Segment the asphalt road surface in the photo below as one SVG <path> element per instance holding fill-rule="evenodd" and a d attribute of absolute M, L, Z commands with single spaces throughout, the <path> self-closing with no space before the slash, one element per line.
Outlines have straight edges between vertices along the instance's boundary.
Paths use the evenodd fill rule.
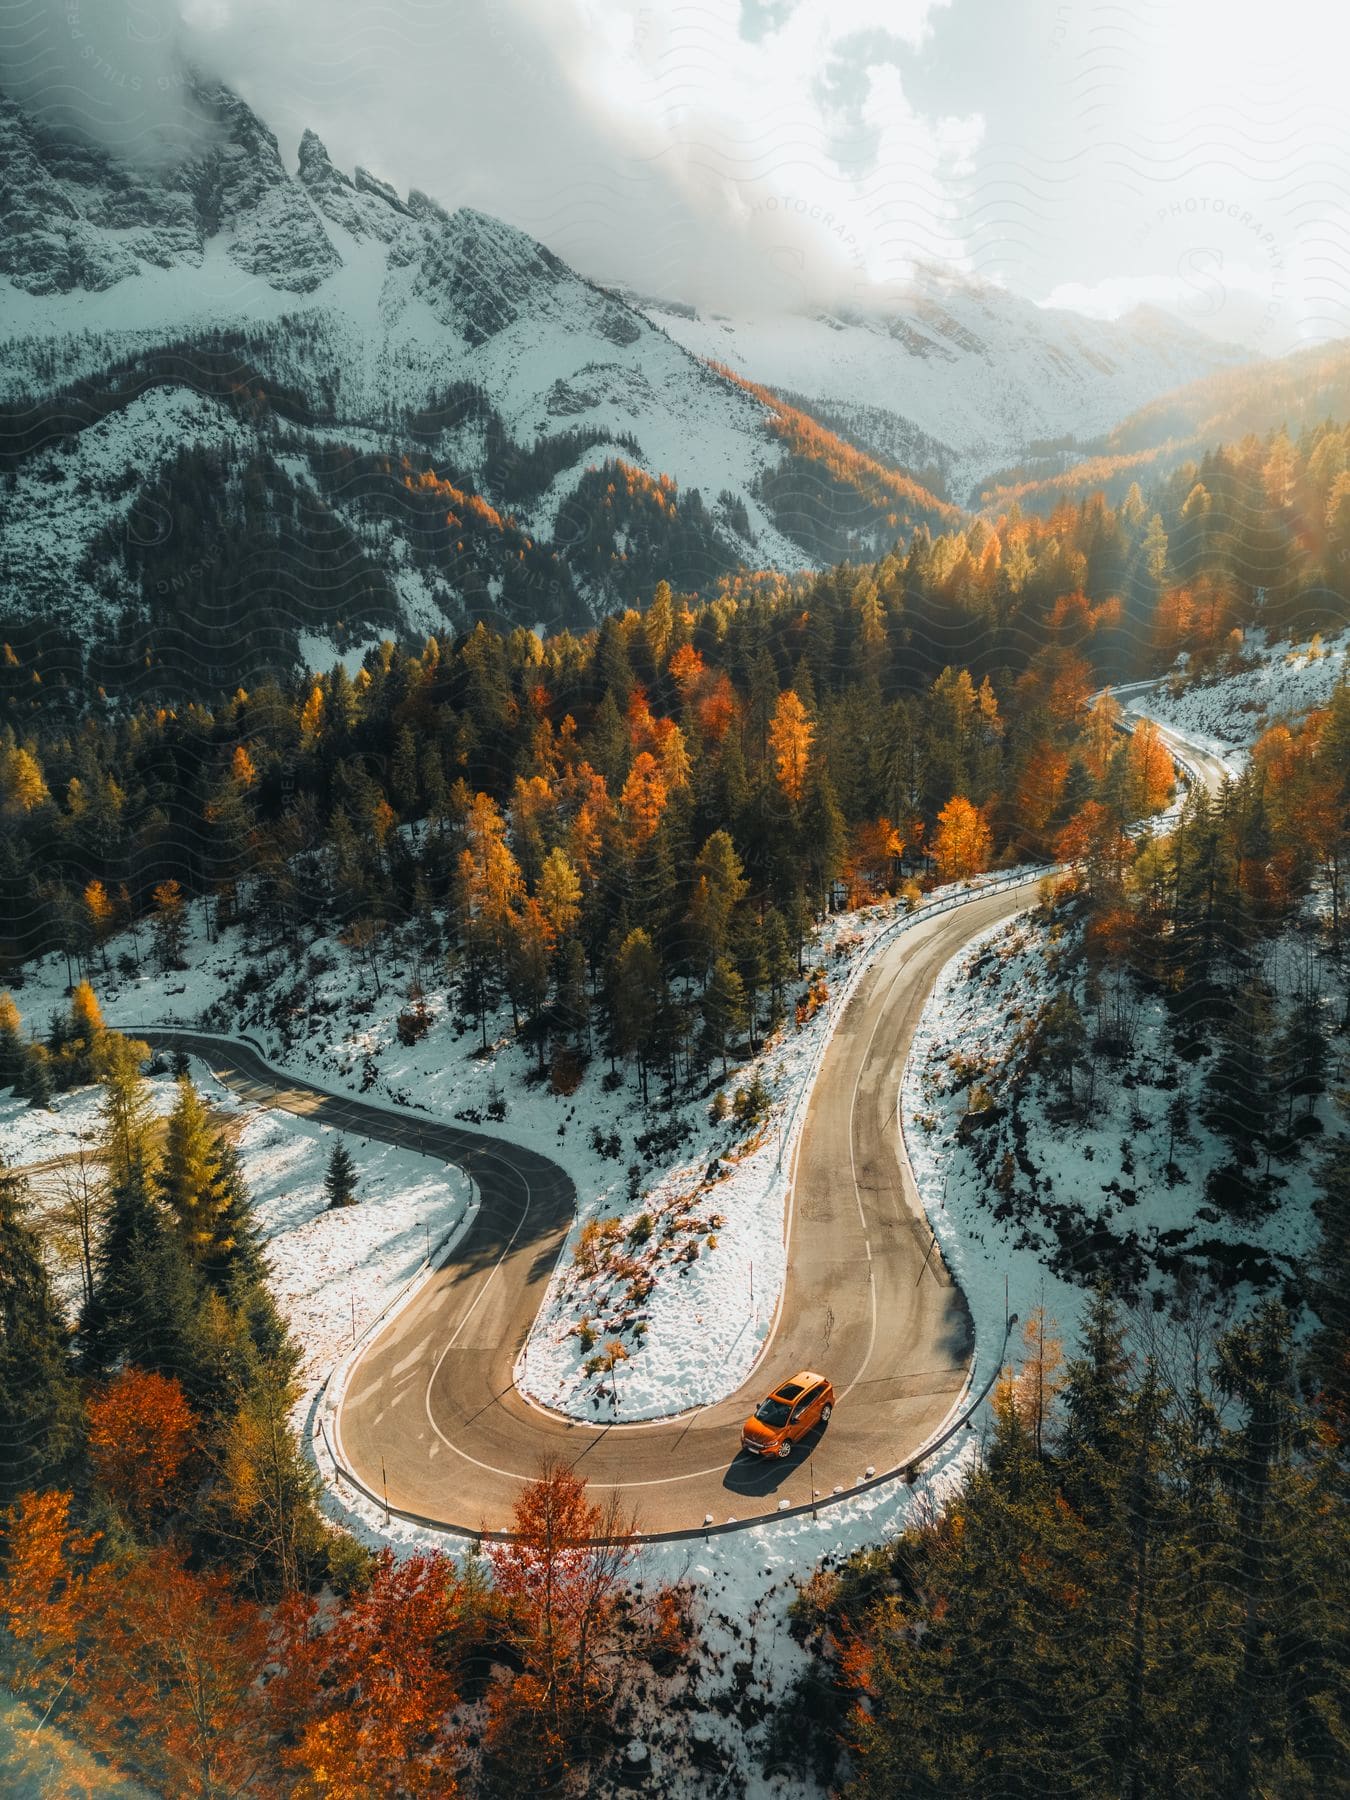
<path fill-rule="evenodd" d="M 898 1089 L 912 1036 L 939 971 L 971 935 L 1027 906 L 1036 891 L 1032 882 L 919 922 L 879 953 L 835 1029 L 811 1094 L 794 1170 L 787 1280 L 772 1337 L 751 1379 L 732 1397 L 672 1420 L 595 1425 L 564 1419 L 521 1398 L 512 1371 L 541 1302 L 575 1207 L 573 1183 L 550 1159 L 476 1132 L 353 1098 L 336 1098 L 272 1070 L 252 1047 L 183 1031 L 147 1031 L 153 1042 L 182 1044 L 241 1096 L 438 1157 L 467 1169 L 479 1188 L 482 1202 L 473 1225 L 415 1296 L 362 1350 L 348 1375 L 335 1426 L 342 1458 L 367 1489 L 400 1510 L 468 1531 L 509 1529 L 513 1501 L 547 1455 L 566 1458 L 599 1490 L 621 1488 L 643 1531 L 659 1532 L 772 1514 L 783 1499 L 795 1507 L 905 1463 L 945 1422 L 964 1391 L 973 1341 L 967 1306 L 935 1246 L 905 1158 L 898 1125 Z M 771 1385 L 802 1367 L 818 1368 L 835 1382 L 835 1416 L 785 1460 L 754 1458 L 739 1451 L 740 1424 Z"/>
<path fill-rule="evenodd" d="M 183 1032 L 148 1031 L 151 1041 L 183 1043 L 239 1094 L 379 1139 L 420 1150 L 466 1169 L 480 1189 L 481 1207 L 470 1230 L 405 1306 L 363 1346 L 350 1370 L 334 1421 L 338 1454 L 364 1487 L 398 1510 L 464 1531 L 509 1530 L 513 1502 L 547 1456 L 564 1458 L 602 1492 L 619 1489 L 643 1531 L 656 1533 L 773 1515 L 783 1501 L 796 1507 L 907 1463 L 950 1417 L 966 1387 L 973 1345 L 965 1300 L 945 1266 L 918 1197 L 898 1127 L 898 1087 L 923 1007 L 943 966 L 973 935 L 1027 907 L 1036 890 L 1030 881 L 1020 888 L 980 897 L 900 933 L 874 960 L 834 1032 L 811 1094 L 793 1171 L 787 1279 L 773 1333 L 750 1379 L 731 1397 L 671 1420 L 593 1425 L 560 1417 L 523 1399 L 512 1373 L 542 1300 L 576 1205 L 572 1182 L 550 1159 L 480 1133 L 354 1098 L 336 1098 L 271 1070 L 251 1047 Z M 770 1387 L 803 1366 L 826 1373 L 838 1392 L 834 1416 L 786 1460 L 753 1458 L 739 1450 L 740 1424 Z M 1164 735 L 1214 787 L 1227 771 L 1170 731 Z"/>

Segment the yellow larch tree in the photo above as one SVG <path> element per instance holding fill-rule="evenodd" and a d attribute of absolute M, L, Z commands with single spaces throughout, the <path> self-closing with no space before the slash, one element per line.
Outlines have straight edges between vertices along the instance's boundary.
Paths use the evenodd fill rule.
<path fill-rule="evenodd" d="M 814 728 L 805 707 L 794 689 L 788 688 L 781 693 L 775 707 L 768 734 L 769 747 L 773 757 L 776 777 L 783 792 L 794 805 L 800 804 L 804 791 L 814 733 Z"/>

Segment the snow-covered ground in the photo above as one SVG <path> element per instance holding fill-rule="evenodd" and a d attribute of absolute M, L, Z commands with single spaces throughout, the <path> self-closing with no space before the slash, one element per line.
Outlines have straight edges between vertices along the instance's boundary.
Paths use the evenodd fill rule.
<path fill-rule="evenodd" d="M 1252 632 L 1244 645 L 1244 660 L 1252 664 L 1236 673 L 1203 678 L 1188 678 L 1184 668 L 1135 699 L 1125 695 L 1126 711 L 1141 711 L 1191 736 L 1200 746 L 1222 755 L 1249 748 L 1267 727 L 1281 720 L 1295 719 L 1328 701 L 1337 686 L 1347 678 L 1350 632 L 1293 645 L 1283 642 L 1266 645 L 1262 633 Z"/>
<path fill-rule="evenodd" d="M 1052 972 L 1064 929 L 1037 911 L 983 934 L 943 971 L 916 1036 L 901 1095 L 911 1163 L 945 1257 L 970 1301 L 981 1349 L 1001 1324 L 1004 1296 L 1023 1320 L 1041 1303 L 1072 1339 L 1096 1269 L 1110 1269 L 1144 1295 L 1169 1288 L 1179 1261 L 1201 1270 L 1248 1272 L 1276 1283 L 1295 1274 L 1315 1247 L 1313 1154 L 1279 1165 L 1278 1204 L 1267 1218 L 1237 1222 L 1206 1203 L 1205 1174 L 1228 1159 L 1226 1150 L 1199 1118 L 1199 1101 L 1211 1055 L 1184 1064 L 1177 1057 L 1161 1001 L 1137 996 L 1134 1049 L 1117 1064 L 1100 1057 L 1094 1079 L 1085 1057 L 1074 1075 L 1078 1100 L 1093 1080 L 1083 1118 L 1064 1115 L 1061 1079 L 1037 1072 L 1015 1108 L 1011 1088 L 1023 1070 L 1026 1030 L 1061 987 Z M 1270 972 L 1286 994 L 1305 946 L 1291 936 L 1272 951 Z M 973 1099 L 992 1102 L 986 1124 L 965 1123 Z M 1184 1099 L 1186 1122 L 1173 1141 L 1168 1112 Z M 1241 1281 L 1226 1300 L 1239 1305 L 1255 1290 Z M 1328 990 L 1324 1003 L 1329 1025 L 1342 1003 Z"/>
<path fill-rule="evenodd" d="M 266 1107 L 245 1105 L 194 1058 L 190 1070 L 195 1085 L 235 1139 L 269 1265 L 271 1289 L 302 1351 L 302 1378 L 308 1396 L 342 1354 L 423 1264 L 427 1253 L 447 1244 L 469 1224 L 477 1205 L 467 1176 L 436 1158 L 337 1131 L 331 1126 Z M 11 1167 L 27 1170 L 39 1213 L 58 1202 L 66 1159 L 97 1142 L 99 1089 L 89 1086 L 58 1096 L 51 1113 L 0 1093 L 0 1154 Z M 328 1155 L 340 1134 L 355 1161 L 357 1205 L 329 1210 L 323 1184 Z M 72 1242 L 59 1232 L 47 1232 L 54 1286 L 73 1312 L 81 1286 Z M 153 1113 L 165 1117 L 177 1099 L 174 1077 L 157 1073 L 148 1079 Z"/>
<path fill-rule="evenodd" d="M 0 1159 L 12 1166 L 29 1166 L 77 1156 L 82 1148 L 89 1152 L 98 1135 L 101 1089 L 89 1085 L 55 1095 L 50 1110 L 35 1109 L 8 1089 L 0 1089 Z M 153 1116 L 162 1117 L 171 1110 L 175 1099 L 174 1083 L 163 1076 L 149 1082 Z"/>

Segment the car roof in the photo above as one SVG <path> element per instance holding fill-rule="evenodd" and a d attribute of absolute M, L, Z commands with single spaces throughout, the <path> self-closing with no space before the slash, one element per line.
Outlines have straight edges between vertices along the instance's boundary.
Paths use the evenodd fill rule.
<path fill-rule="evenodd" d="M 801 1371 L 774 1389 L 770 1397 L 783 1396 L 795 1399 L 799 1393 L 811 1386 L 819 1384 L 824 1378 L 812 1371 Z M 788 1396 L 789 1388 L 795 1391 Z"/>

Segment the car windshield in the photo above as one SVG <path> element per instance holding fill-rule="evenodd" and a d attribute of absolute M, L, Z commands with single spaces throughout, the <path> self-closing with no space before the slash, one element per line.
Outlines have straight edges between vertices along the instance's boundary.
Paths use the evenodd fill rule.
<path fill-rule="evenodd" d="M 759 1422 L 774 1428 L 780 1427 L 788 1422 L 791 1410 L 789 1403 L 775 1397 L 771 1397 L 762 1402 L 756 1412 L 755 1417 Z"/>

